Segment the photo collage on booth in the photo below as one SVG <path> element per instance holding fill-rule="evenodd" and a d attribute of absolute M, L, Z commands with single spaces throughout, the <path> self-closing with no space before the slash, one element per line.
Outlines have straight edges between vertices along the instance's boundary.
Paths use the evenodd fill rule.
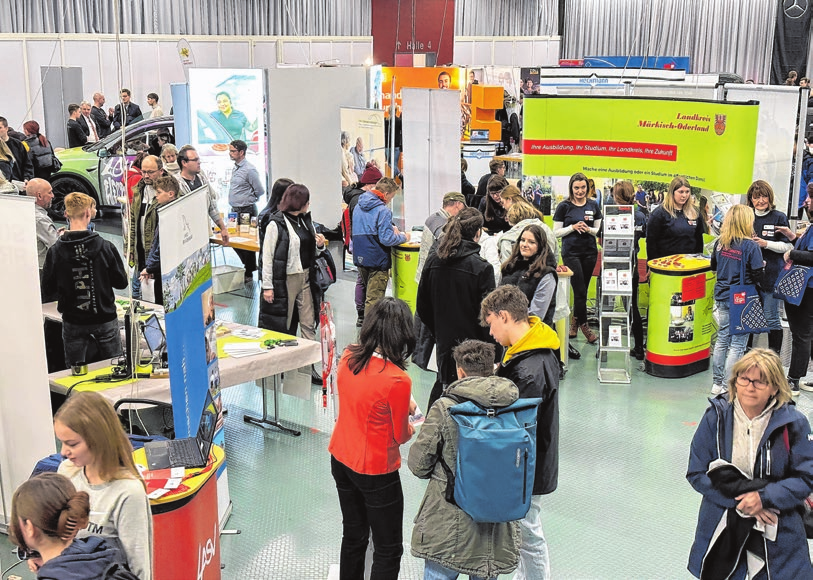
<path fill-rule="evenodd" d="M 229 143 L 234 140 L 243 140 L 247 145 L 246 159 L 258 170 L 261 180 L 267 183 L 267 141 L 265 81 L 265 72 L 259 69 L 189 69 L 190 118 L 192 122 L 191 135 L 192 142 L 201 158 L 201 168 L 218 194 L 218 205 L 222 212 L 228 213 L 228 193 L 234 164 L 229 155 Z"/>

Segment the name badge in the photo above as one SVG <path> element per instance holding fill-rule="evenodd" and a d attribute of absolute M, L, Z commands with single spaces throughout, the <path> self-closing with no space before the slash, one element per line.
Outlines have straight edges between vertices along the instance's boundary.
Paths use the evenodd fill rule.
<path fill-rule="evenodd" d="M 584 221 L 593 221 L 593 211 L 585 211 L 584 214 Z"/>
<path fill-rule="evenodd" d="M 687 220 L 689 225 L 692 226 L 696 226 L 696 220 Z"/>

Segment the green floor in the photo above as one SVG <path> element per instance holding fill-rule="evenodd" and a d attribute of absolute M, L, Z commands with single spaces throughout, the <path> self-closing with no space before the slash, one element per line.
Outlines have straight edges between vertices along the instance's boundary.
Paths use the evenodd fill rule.
<path fill-rule="evenodd" d="M 632 385 L 603 385 L 596 381 L 595 349 L 580 338 L 575 342 L 583 357 L 571 362 L 567 377 L 560 385 L 561 424 L 559 489 L 546 497 L 543 524 L 550 548 L 554 579 L 652 579 L 691 578 L 685 568 L 700 498 L 684 480 L 690 440 L 705 409 L 711 381 L 710 371 L 681 380 L 658 380 L 634 369 Z M 231 498 L 235 507 L 227 527 L 240 530 L 240 535 L 221 536 L 223 579 L 325 580 L 339 560 L 341 518 L 327 454 L 330 422 L 321 407 L 321 390 L 315 388 L 309 401 L 282 395 L 279 413 L 284 423 L 302 427 L 303 435 L 297 438 L 243 423 L 243 414 L 260 412 L 260 390 L 251 383 L 222 391 L 227 405 L 226 436 Z M 409 536 L 425 484 L 403 467 L 401 474 L 406 500 L 404 520 L 405 551 L 400 578 L 414 580 L 422 578 L 423 562 L 409 556 Z M 355 337 L 355 309 L 352 301 L 355 273 L 343 273 L 328 293 L 335 312 L 340 347 Z M 258 291 L 216 296 L 220 318 L 247 323 L 256 322 Z M 411 366 L 414 396 L 424 407 L 434 376 Z M 0 536 L 0 564 L 3 570 L 13 563 L 7 538 Z M 802 392 L 798 407 L 809 415 L 813 405 L 813 394 Z M 26 579 L 33 577 L 20 565 L 13 571 Z M 402 457 L 408 453 L 408 444 L 402 448 Z"/>

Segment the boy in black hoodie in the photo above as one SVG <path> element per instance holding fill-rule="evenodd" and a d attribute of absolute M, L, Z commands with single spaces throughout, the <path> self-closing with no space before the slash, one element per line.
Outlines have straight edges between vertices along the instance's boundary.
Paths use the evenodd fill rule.
<path fill-rule="evenodd" d="M 560 345 L 557 334 L 537 317 L 528 315 L 529 300 L 517 286 L 503 285 L 491 292 L 481 303 L 480 322 L 489 327 L 491 336 L 506 349 L 495 375 L 512 380 L 519 390 L 519 398 L 539 397 L 543 399 L 538 409 L 536 466 L 531 507 L 525 518 L 519 521 L 522 538 L 520 549 L 520 560 L 514 580 L 549 580 L 551 576 L 548 549 L 540 521 L 542 495 L 554 492 L 558 482 L 558 455 L 559 421 L 558 395 L 559 367 L 556 351 Z"/>
<path fill-rule="evenodd" d="M 92 362 L 85 359 L 88 345 L 93 338 L 98 346 L 99 360 L 120 356 L 122 349 L 113 288 L 126 289 L 128 279 L 120 254 L 112 243 L 102 238 L 98 233 L 89 231 L 88 226 L 93 214 L 93 199 L 84 193 L 71 193 L 65 197 L 65 212 L 70 221 L 70 227 L 48 251 L 43 268 L 42 284 L 44 293 L 58 295 L 58 310 L 62 315 L 65 364 L 69 367 L 77 363 Z"/>

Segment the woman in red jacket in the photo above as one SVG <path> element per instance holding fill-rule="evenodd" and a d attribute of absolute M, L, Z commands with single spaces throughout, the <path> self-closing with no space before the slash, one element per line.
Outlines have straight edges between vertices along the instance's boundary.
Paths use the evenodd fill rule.
<path fill-rule="evenodd" d="M 403 301 L 387 297 L 379 301 L 368 313 L 361 328 L 358 343 L 348 346 L 339 365 L 337 379 L 340 411 L 329 446 L 332 474 L 336 483 L 343 519 L 343 533 L 340 557 L 340 578 L 344 580 L 362 579 L 369 534 L 371 530 L 374 549 L 371 578 L 377 580 L 394 580 L 398 578 L 403 547 L 402 528 L 404 501 L 398 469 L 401 463 L 399 446 L 411 438 L 415 431 L 409 421 L 411 401 L 411 380 L 404 369 L 415 345 L 411 312 Z"/>

